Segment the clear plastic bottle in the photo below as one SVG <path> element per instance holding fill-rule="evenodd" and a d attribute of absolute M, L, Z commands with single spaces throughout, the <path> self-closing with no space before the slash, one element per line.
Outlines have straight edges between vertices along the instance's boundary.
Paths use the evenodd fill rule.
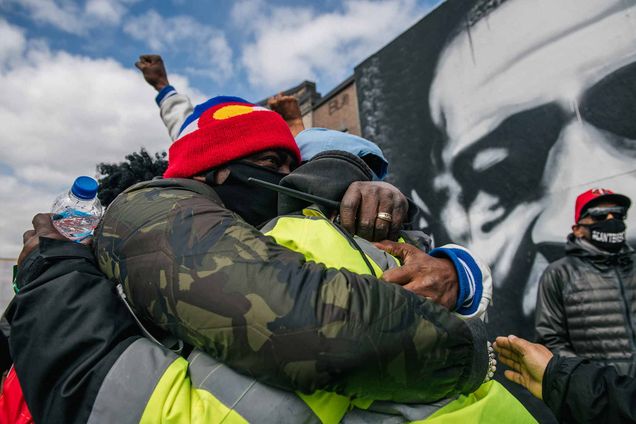
<path fill-rule="evenodd" d="M 74 182 L 70 190 L 59 195 L 54 202 L 51 211 L 53 214 L 53 224 L 63 235 L 72 240 L 78 242 L 92 235 L 94 230 L 98 224 L 102 214 L 102 207 L 96 195 L 97 193 L 98 183 L 93 178 L 85 176 L 80 176 Z"/>

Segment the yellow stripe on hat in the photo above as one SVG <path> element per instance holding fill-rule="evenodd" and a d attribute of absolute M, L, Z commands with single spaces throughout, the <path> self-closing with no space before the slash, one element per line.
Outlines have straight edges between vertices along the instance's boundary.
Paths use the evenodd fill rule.
<path fill-rule="evenodd" d="M 262 107 L 258 107 L 243 105 L 230 105 L 221 108 L 214 112 L 213 118 L 217 120 L 223 120 L 242 115 L 248 114 L 257 111 L 268 110 Z"/>

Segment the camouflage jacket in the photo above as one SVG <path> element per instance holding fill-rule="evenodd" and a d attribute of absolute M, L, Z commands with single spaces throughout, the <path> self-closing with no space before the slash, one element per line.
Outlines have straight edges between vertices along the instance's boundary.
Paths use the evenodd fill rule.
<path fill-rule="evenodd" d="M 225 208 L 212 188 L 195 180 L 167 179 L 141 183 L 127 190 L 111 204 L 95 234 L 94 249 L 101 269 L 109 278 L 122 283 L 129 301 L 140 316 L 243 373 L 275 386 L 309 393 L 321 389 L 345 394 L 399 402 L 427 402 L 475 390 L 486 375 L 487 359 L 485 328 L 480 320 L 463 321 L 433 302 L 370 276 L 363 276 L 305 261 L 304 256 L 280 246 Z"/>

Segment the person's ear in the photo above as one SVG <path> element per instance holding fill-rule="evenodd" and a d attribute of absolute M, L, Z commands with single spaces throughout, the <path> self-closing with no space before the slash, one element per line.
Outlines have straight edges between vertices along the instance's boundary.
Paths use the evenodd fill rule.
<path fill-rule="evenodd" d="M 230 174 L 229 168 L 221 168 L 219 169 L 215 169 L 204 175 L 193 176 L 192 179 L 202 182 L 206 183 L 213 186 L 215 185 L 219 185 L 223 184 Z"/>
<path fill-rule="evenodd" d="M 581 225 L 575 224 L 570 228 L 572 228 L 572 232 L 575 237 L 578 238 L 583 238 L 585 237 L 585 233 L 583 228 Z"/>
<path fill-rule="evenodd" d="M 229 168 L 225 167 L 223 168 L 217 169 L 214 173 L 214 182 L 216 185 L 220 185 L 224 183 L 226 181 L 229 176 L 231 172 Z"/>

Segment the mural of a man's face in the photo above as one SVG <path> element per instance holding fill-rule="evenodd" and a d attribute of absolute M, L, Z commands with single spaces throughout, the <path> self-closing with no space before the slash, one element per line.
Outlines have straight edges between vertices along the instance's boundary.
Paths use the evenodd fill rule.
<path fill-rule="evenodd" d="M 448 137 L 441 153 L 445 171 L 435 179 L 436 189 L 446 192 L 448 199 L 441 216 L 450 238 L 466 244 L 493 266 L 496 283 L 501 284 L 512 271 L 514 257 L 520 249 L 534 249 L 521 243 L 530 236 L 534 246 L 549 242 L 563 242 L 573 222 L 574 198 L 590 187 L 605 187 L 632 197 L 636 192 L 636 2 L 621 0 L 508 0 L 450 40 L 439 60 L 429 100 L 434 122 Z M 527 289 L 523 312 L 529 314 L 534 307 L 535 291 Z M 514 284 L 525 284 L 527 278 L 536 282 L 538 275 L 526 275 Z M 636 225 L 627 226 L 632 239 L 636 236 Z"/>

